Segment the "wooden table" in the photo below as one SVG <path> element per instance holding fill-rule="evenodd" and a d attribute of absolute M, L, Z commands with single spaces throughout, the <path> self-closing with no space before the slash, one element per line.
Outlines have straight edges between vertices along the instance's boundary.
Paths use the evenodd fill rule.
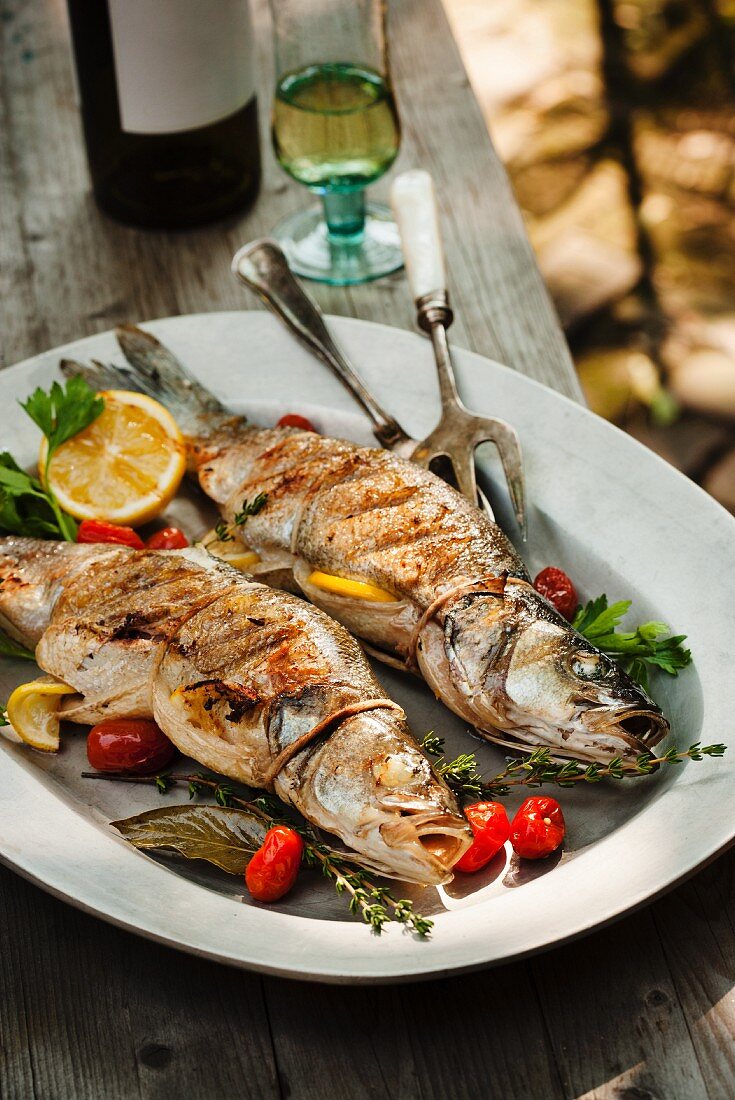
<path fill-rule="evenodd" d="M 8 1100 L 245 1096 L 256 1098 L 495 1098 L 527 1100 L 581 1096 L 630 1100 L 735 1096 L 735 1000 L 734 857 L 724 856 L 688 884 L 612 927 L 543 956 L 470 976 L 407 986 L 364 988 L 321 987 L 261 977 L 201 961 L 137 938 L 60 903 L 5 869 L 0 869 L 1 1095 Z M 272 164 L 264 125 L 265 180 L 259 201 L 250 216 L 187 234 L 149 234 L 119 227 L 100 216 L 89 197 L 74 96 L 62 0 L 0 0 L 0 275 L 0 354 L 4 365 L 124 320 L 256 305 L 232 282 L 228 262 L 237 245 L 264 232 L 305 197 Z M 576 398 L 580 394 L 568 352 L 534 264 L 503 169 L 492 150 L 438 0 L 395 0 L 392 16 L 393 61 L 405 132 L 401 166 L 428 166 L 439 183 L 456 313 L 455 341 L 497 358 Z M 402 278 L 350 290 L 314 290 L 324 309 L 411 327 L 413 310 Z M 257 0 L 256 19 L 263 40 L 268 39 L 264 3 Z M 265 46 L 261 88 L 271 87 Z"/>

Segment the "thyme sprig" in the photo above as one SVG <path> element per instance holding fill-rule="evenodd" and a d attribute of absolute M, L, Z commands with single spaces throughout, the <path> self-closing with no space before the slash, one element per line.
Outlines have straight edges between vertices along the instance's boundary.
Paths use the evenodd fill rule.
<path fill-rule="evenodd" d="M 553 785 L 564 788 L 574 786 L 577 782 L 596 783 L 606 779 L 625 779 L 649 775 L 662 765 L 676 765 L 687 759 L 697 761 L 707 757 L 723 757 L 727 747 L 720 743 L 702 746 L 698 741 L 683 750 L 674 745 L 657 756 L 650 752 L 640 753 L 634 761 L 625 761 L 620 757 L 615 757 L 606 764 L 588 763 L 575 759 L 563 761 L 552 760 L 549 748 L 538 748 L 524 758 L 509 759 L 503 771 L 486 780 L 478 769 L 475 754 L 460 754 L 455 760 L 447 761 L 444 756 L 444 741 L 429 734 L 422 740 L 422 746 L 427 753 L 437 758 L 434 768 L 453 790 L 463 798 L 492 799 L 509 794 L 515 786 L 535 787 Z"/>
<path fill-rule="evenodd" d="M 452 760 L 446 760 L 444 753 L 444 739 L 435 736 L 431 730 L 422 740 L 421 746 L 428 755 L 435 757 L 434 770 L 456 793 L 467 798 L 482 798 L 486 796 L 486 789 L 477 765 L 475 753 L 463 753 Z"/>
<path fill-rule="evenodd" d="M 235 513 L 231 523 L 221 520 L 215 525 L 214 532 L 216 538 L 203 543 L 205 547 L 215 541 L 226 542 L 233 541 L 238 536 L 237 529 L 242 528 L 249 517 L 257 515 L 267 503 L 268 493 L 260 492 L 250 501 L 245 498 L 241 509 Z"/>
<path fill-rule="evenodd" d="M 210 794 L 219 806 L 236 806 L 255 814 L 269 827 L 276 824 L 286 824 L 299 833 L 304 841 L 304 862 L 309 867 L 317 869 L 333 883 L 337 894 L 349 896 L 349 911 L 358 916 L 379 935 L 385 924 L 395 920 L 421 937 L 429 936 L 433 927 L 433 921 L 414 911 L 411 900 L 394 898 L 388 887 L 376 884 L 366 870 L 347 853 L 338 852 L 322 842 L 308 823 L 296 821 L 285 805 L 272 795 L 262 795 L 250 801 L 237 796 L 230 785 L 201 773 L 193 774 L 166 773 L 155 776 L 131 776 L 115 773 L 83 772 L 81 777 L 153 785 L 163 795 L 176 785 L 186 785 L 191 800 L 202 794 Z"/>

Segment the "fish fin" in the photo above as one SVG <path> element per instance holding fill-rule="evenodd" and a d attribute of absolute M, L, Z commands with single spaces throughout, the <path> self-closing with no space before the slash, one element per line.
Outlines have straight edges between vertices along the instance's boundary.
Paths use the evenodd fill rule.
<path fill-rule="evenodd" d="M 185 410 L 193 415 L 208 417 L 225 414 L 225 409 L 218 399 L 196 380 L 168 349 L 153 336 L 134 325 L 127 324 L 116 327 L 117 340 L 130 366 L 130 371 L 136 382 L 136 387 L 164 404 L 176 414 L 177 410 Z"/>
<path fill-rule="evenodd" d="M 60 370 L 65 377 L 81 376 L 91 386 L 96 390 L 109 389 L 139 390 L 136 380 L 127 369 L 110 364 L 106 365 L 94 360 L 92 365 L 82 364 L 75 360 L 65 358 L 60 361 Z"/>

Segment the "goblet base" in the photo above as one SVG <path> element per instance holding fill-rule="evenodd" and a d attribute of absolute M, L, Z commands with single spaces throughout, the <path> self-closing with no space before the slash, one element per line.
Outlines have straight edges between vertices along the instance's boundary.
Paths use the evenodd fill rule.
<path fill-rule="evenodd" d="M 323 206 L 319 205 L 300 211 L 282 220 L 276 227 L 273 233 L 285 253 L 292 271 L 302 277 L 336 286 L 354 285 L 371 281 L 396 271 L 403 266 L 399 232 L 388 207 L 378 203 L 367 202 L 364 228 L 357 234 L 330 234 L 325 220 Z"/>

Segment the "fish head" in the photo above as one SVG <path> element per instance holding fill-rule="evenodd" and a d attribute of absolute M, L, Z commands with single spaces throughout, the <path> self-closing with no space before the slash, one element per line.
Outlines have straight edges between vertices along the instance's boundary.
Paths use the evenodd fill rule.
<path fill-rule="evenodd" d="M 427 758 L 411 736 L 401 710 L 373 709 L 350 717 L 301 762 L 295 761 L 286 767 L 276 781 L 276 792 L 293 802 L 288 787 L 299 785 L 299 806 L 306 816 L 318 820 L 337 835 L 358 855 L 361 862 L 375 870 L 403 880 L 423 884 L 438 884 L 451 879 L 451 868 L 472 843 L 472 833 L 450 789 L 435 774 Z"/>
<path fill-rule="evenodd" d="M 579 634 L 525 581 L 509 579 L 502 594 L 477 592 L 462 596 L 445 616 L 441 645 L 425 646 L 427 660 L 441 648 L 446 664 L 439 674 L 451 680 L 451 691 L 464 701 L 464 712 L 489 738 L 524 748 L 548 747 L 555 754 L 589 760 L 632 759 L 660 741 L 670 728 L 658 705 L 618 665 Z"/>

